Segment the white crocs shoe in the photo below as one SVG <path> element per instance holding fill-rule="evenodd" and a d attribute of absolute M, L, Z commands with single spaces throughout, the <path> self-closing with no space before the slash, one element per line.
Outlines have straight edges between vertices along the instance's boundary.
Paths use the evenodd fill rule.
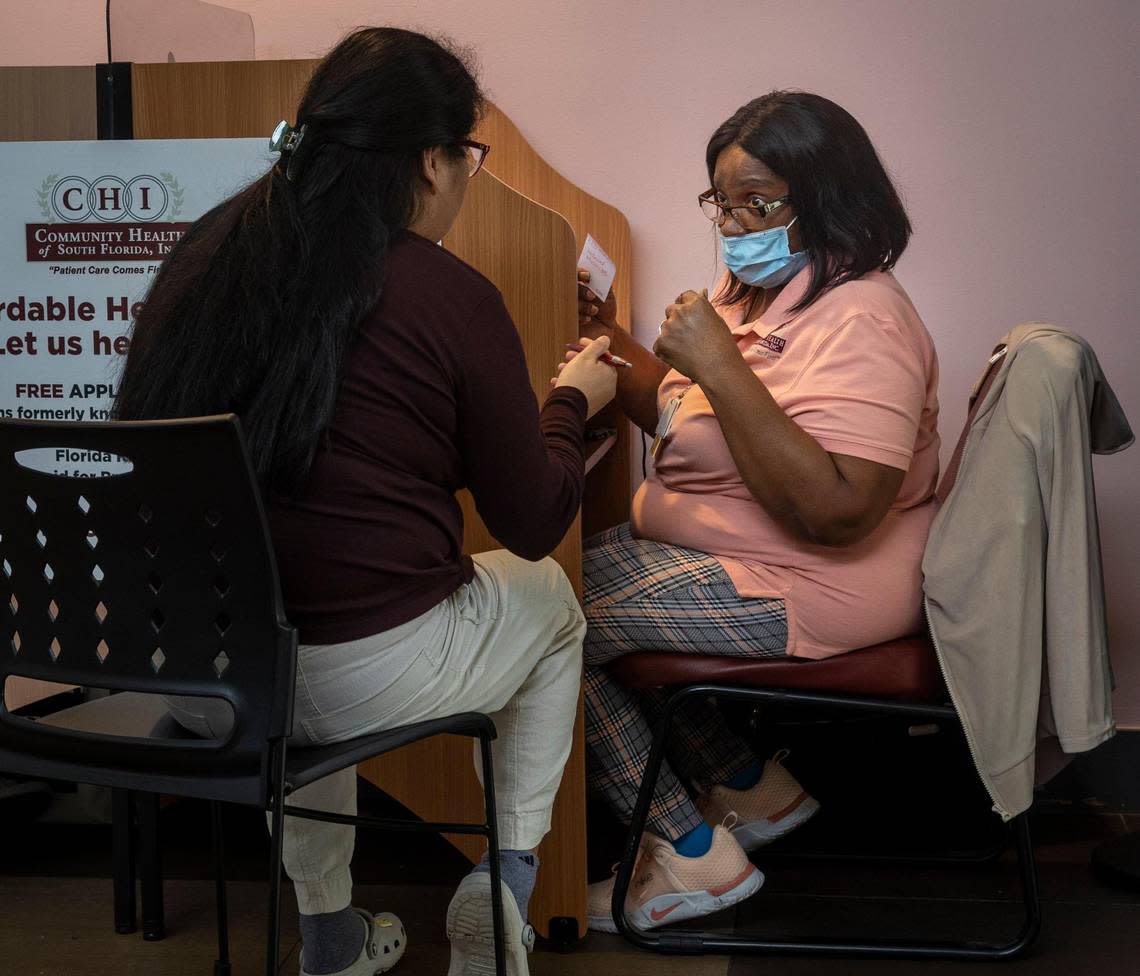
<path fill-rule="evenodd" d="M 391 970 L 402 957 L 406 949 L 407 939 L 404 926 L 398 917 L 391 913 L 372 914 L 354 907 L 367 931 L 364 944 L 357 959 L 347 967 L 328 976 L 378 976 Z M 312 976 L 305 969 L 303 948 L 300 957 L 300 976 Z"/>
<path fill-rule="evenodd" d="M 495 976 L 495 956 L 490 873 L 481 871 L 467 875 L 459 885 L 448 907 L 446 926 L 447 937 L 452 945 L 448 976 Z M 514 896 L 506 884 L 501 882 L 503 911 L 504 943 L 506 955 L 505 968 L 507 976 L 529 976 L 527 953 L 533 950 L 535 939 L 534 929 L 522 919 Z"/>

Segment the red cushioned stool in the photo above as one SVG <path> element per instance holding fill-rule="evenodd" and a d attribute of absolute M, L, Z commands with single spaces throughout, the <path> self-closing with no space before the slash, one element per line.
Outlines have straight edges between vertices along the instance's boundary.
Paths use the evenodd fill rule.
<path fill-rule="evenodd" d="M 925 636 L 897 640 L 817 661 L 791 659 L 755 660 L 644 651 L 624 656 L 608 664 L 609 673 L 630 690 L 665 687 L 677 689 L 668 700 L 659 719 L 615 883 L 612 908 L 617 929 L 633 945 L 663 953 L 700 954 L 704 953 L 874 956 L 988 960 L 1018 957 L 1033 943 L 1040 929 L 1040 908 L 1036 870 L 1026 813 L 1012 819 L 1025 908 L 1025 922 L 1013 941 L 998 945 L 976 942 L 864 941 L 830 938 L 807 941 L 770 941 L 698 931 L 647 932 L 630 927 L 622 911 L 675 712 L 690 698 L 712 698 L 750 702 L 772 702 L 889 715 L 958 722 L 958 716 L 948 701 L 933 644 Z"/>

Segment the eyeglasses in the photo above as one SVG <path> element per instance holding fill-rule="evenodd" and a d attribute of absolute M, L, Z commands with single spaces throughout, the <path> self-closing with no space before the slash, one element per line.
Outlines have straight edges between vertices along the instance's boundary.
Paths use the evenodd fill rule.
<path fill-rule="evenodd" d="M 730 215 L 742 229 L 758 229 L 768 215 L 786 203 L 789 197 L 782 197 L 767 203 L 760 196 L 753 195 L 748 204 L 732 207 L 728 206 L 724 203 L 715 189 L 709 189 L 698 196 L 698 201 L 704 215 L 719 226 L 723 225 Z"/>
<path fill-rule="evenodd" d="M 490 150 L 490 145 L 470 140 L 457 140 L 455 145 L 464 148 L 468 164 L 468 178 L 474 177 L 482 167 L 487 154 Z"/>

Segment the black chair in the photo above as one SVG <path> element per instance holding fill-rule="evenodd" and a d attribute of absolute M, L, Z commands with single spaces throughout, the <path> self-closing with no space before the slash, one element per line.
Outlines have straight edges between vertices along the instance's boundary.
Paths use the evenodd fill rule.
<path fill-rule="evenodd" d="M 629 689 L 674 688 L 658 722 L 615 883 L 612 910 L 618 931 L 635 946 L 664 953 L 701 954 L 709 953 L 867 956 L 981 960 L 1012 958 L 1023 953 L 1036 939 L 1041 922 L 1037 874 L 1026 813 L 1011 820 L 1021 879 L 1025 919 L 1018 933 L 1010 941 L 997 945 L 979 942 L 941 943 L 914 940 L 878 941 L 830 937 L 808 940 L 769 940 L 689 930 L 642 931 L 629 926 L 623 910 L 672 723 L 677 710 L 694 697 L 762 704 L 779 704 L 879 716 L 897 716 L 958 725 L 958 716 L 946 697 L 939 667 L 928 638 L 918 637 L 890 642 L 820 661 L 764 660 L 642 652 L 616 659 L 608 670 Z M 895 857 L 891 860 L 923 860 Z"/>
<path fill-rule="evenodd" d="M 229 963 L 219 803 L 230 802 L 261 807 L 272 816 L 267 974 L 276 976 L 279 947 L 282 827 L 284 815 L 383 829 L 479 834 L 489 839 L 497 976 L 505 976 L 497 830 L 490 743 L 496 732 L 488 716 L 472 712 L 451 716 L 327 746 L 286 750 L 293 719 L 296 634 L 285 618 L 266 519 L 237 419 L 230 415 L 186 420 L 131 423 L 64 423 L 0 420 L 0 564 L 9 594 L 5 639 L 0 650 L 0 687 L 13 675 L 117 691 L 38 722 L 0 708 L 0 770 L 27 776 L 108 786 L 116 790 L 116 837 L 125 849 L 130 795 L 139 796 L 144 858 L 152 850 L 159 793 L 212 801 L 217 871 L 219 957 L 214 973 L 228 974 Z M 478 738 L 483 763 L 486 821 L 479 824 L 422 822 L 347 816 L 285 805 L 289 793 L 347 766 L 442 732 Z M 160 694 L 223 698 L 233 710 L 234 726 L 225 739 L 199 739 L 186 733 L 168 716 Z M 116 902 L 126 918 L 127 883 L 120 878 Z M 161 882 L 151 866 L 143 865 L 144 886 Z"/>
<path fill-rule="evenodd" d="M 961 727 L 959 717 L 949 701 L 933 645 L 926 635 L 886 643 L 819 661 L 750 659 L 641 652 L 616 659 L 608 669 L 628 689 L 674 688 L 657 725 L 616 880 L 611 908 L 618 931 L 636 946 L 660 952 L 696 954 L 721 952 L 743 954 L 835 955 L 980 960 L 1011 959 L 1024 953 L 1035 940 L 1042 925 L 1036 867 L 1026 812 L 1010 821 L 1020 872 L 1025 918 L 1013 939 L 997 945 L 978 942 L 947 943 L 826 938 L 811 940 L 767 940 L 694 931 L 643 932 L 632 928 L 624 918 L 624 905 L 671 725 L 678 708 L 691 698 L 709 697 L 755 704 L 780 704 L 868 715 L 909 717 Z M 944 500 L 953 488 L 967 435 L 979 406 L 996 378 L 1004 350 L 1002 346 L 989 362 L 971 397 L 967 420 L 936 494 Z M 950 858 L 976 862 L 985 858 Z"/>

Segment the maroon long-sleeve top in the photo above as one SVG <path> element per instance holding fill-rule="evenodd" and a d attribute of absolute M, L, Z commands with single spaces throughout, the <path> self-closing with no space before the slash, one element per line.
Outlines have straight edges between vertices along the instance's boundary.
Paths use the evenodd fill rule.
<path fill-rule="evenodd" d="M 582 493 L 586 399 L 580 391 L 565 387 L 552 391 L 539 412 L 516 329 L 495 286 L 468 265 L 433 243 L 407 231 L 395 240 L 386 257 L 382 293 L 349 353 L 333 419 L 303 491 L 295 499 L 270 498 L 269 516 L 288 616 L 305 644 L 340 643 L 388 630 L 425 612 L 473 577 L 472 561 L 462 553 L 463 519 L 454 492 L 467 487 L 491 533 L 509 550 L 528 559 L 540 559 L 556 546 L 576 516 Z"/>

